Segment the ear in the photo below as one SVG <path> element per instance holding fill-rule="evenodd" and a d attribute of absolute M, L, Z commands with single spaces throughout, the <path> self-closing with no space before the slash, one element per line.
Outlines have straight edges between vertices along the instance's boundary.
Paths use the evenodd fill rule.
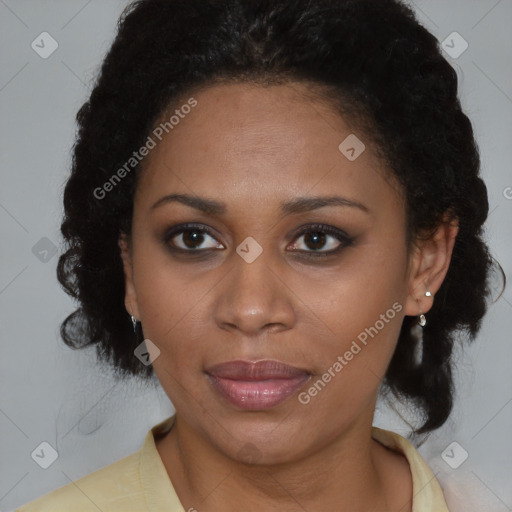
<path fill-rule="evenodd" d="M 429 239 L 416 242 L 410 261 L 410 267 L 408 275 L 408 294 L 405 305 L 404 311 L 406 315 L 415 316 L 427 313 L 432 307 L 435 295 L 441 286 L 448 271 L 455 242 L 459 229 L 458 220 L 449 220 L 445 217 L 435 232 Z M 424 295 L 428 290 L 432 296 Z"/>
<path fill-rule="evenodd" d="M 118 240 L 118 244 L 121 250 L 121 257 L 123 262 L 123 266 L 125 279 L 125 306 L 128 313 L 134 316 L 140 321 L 140 317 L 135 288 L 133 280 L 133 273 L 132 250 L 130 241 L 125 233 L 121 233 Z"/>

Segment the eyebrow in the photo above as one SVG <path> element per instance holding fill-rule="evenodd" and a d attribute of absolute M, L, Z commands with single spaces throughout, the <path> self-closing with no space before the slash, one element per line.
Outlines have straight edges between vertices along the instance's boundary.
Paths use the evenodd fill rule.
<path fill-rule="evenodd" d="M 340 206 L 357 208 L 366 213 L 370 213 L 370 210 L 363 204 L 357 201 L 340 196 L 319 196 L 315 197 L 301 197 L 282 203 L 280 207 L 281 216 L 302 213 L 318 209 L 327 206 Z M 173 202 L 178 202 L 210 215 L 224 215 L 227 210 L 226 204 L 216 200 L 185 194 L 170 194 L 159 199 L 151 208 L 151 211 L 163 205 Z"/>

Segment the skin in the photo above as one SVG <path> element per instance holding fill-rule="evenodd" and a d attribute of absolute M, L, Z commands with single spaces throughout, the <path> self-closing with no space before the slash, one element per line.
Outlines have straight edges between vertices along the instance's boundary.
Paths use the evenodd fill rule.
<path fill-rule="evenodd" d="M 377 159 L 369 141 L 323 101 L 308 97 L 306 87 L 299 83 L 262 88 L 252 84 L 216 85 L 193 94 L 198 104 L 150 153 L 136 191 L 131 242 L 122 235 L 119 240 L 126 278 L 125 309 L 142 322 L 144 335 L 162 351 L 153 363 L 157 377 L 176 410 L 177 418 L 173 429 L 155 444 L 185 510 L 212 511 L 271 511 L 335 510 L 340 512 L 412 510 L 412 479 L 406 458 L 371 439 L 371 428 L 379 387 L 395 348 L 404 316 L 428 312 L 446 274 L 458 228 L 456 224 L 441 224 L 434 236 L 407 255 L 405 243 L 405 210 L 400 189 L 385 177 L 385 165 Z M 313 383 L 341 356 L 364 329 L 372 325 L 397 301 L 403 308 L 306 406 L 297 401 L 298 392 L 309 390 L 310 382 L 282 403 L 268 410 L 242 411 L 223 400 L 211 385 L 204 371 L 208 366 L 230 360 L 276 359 L 313 372 Z M 350 206 L 326 206 L 316 210 L 279 216 L 280 203 L 302 196 L 334 196 L 343 196 L 367 205 L 369 213 Z M 355 241 L 347 247 L 330 233 L 316 251 L 321 253 L 342 246 L 341 252 L 331 256 L 306 259 L 316 249 L 306 235 L 296 235 L 299 227 L 317 222 L 346 231 Z M 194 243 L 179 233 L 166 243 L 162 239 L 170 227 L 189 222 L 212 227 L 215 237 L 205 234 L 195 245 L 211 256 L 179 255 L 168 251 L 172 245 L 193 251 Z M 225 214 L 209 215 L 175 201 L 151 210 L 156 201 L 170 193 L 190 194 L 226 202 Z M 355 161 L 349 161 L 337 147 L 350 133 L 357 133 L 367 148 Z M 235 249 L 250 235 L 264 251 L 249 265 Z M 247 463 L 239 451 L 251 442 L 259 456 L 257 463 Z"/>

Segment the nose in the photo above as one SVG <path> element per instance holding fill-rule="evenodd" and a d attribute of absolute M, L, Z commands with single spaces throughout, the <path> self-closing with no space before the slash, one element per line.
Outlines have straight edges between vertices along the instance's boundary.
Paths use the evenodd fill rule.
<path fill-rule="evenodd" d="M 294 296 L 290 288 L 285 282 L 285 276 L 282 268 L 276 262 L 272 263 L 267 255 L 270 251 L 264 251 L 250 264 L 234 252 L 231 258 L 229 271 L 216 291 L 217 297 L 214 314 L 217 325 L 224 330 L 237 330 L 245 337 L 256 337 L 269 332 L 278 332 L 292 328 L 295 320 L 292 298 Z"/>

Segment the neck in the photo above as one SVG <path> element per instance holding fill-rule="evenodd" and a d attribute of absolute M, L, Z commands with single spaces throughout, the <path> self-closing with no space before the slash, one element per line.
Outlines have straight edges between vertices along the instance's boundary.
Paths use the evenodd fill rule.
<path fill-rule="evenodd" d="M 186 510 L 235 512 L 243 509 L 248 511 L 317 510 L 334 510 L 345 512 L 378 510 L 384 512 L 399 509 L 400 497 L 390 495 L 385 463 L 386 458 L 393 457 L 387 449 L 371 438 L 371 418 L 363 418 L 345 430 L 323 447 L 305 456 L 285 463 L 265 465 L 243 463 L 226 456 L 180 418 L 176 417 L 172 430 L 164 437 L 157 441 L 157 448 L 178 496 Z"/>

